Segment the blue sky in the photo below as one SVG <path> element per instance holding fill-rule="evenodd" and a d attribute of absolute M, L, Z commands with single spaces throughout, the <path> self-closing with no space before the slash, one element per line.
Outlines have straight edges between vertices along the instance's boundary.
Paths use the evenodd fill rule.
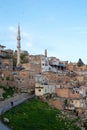
<path fill-rule="evenodd" d="M 83 59 L 83 62 L 87 64 L 87 0 L 0 0 L 0 43 L 8 48 L 14 49 L 15 51 L 17 44 L 17 39 L 16 41 L 18 23 L 20 23 L 21 29 L 21 48 L 22 50 L 26 50 L 31 54 L 43 54 L 45 49 L 49 50 L 48 51 L 48 56 L 55 56 L 60 59 L 62 60 L 66 60 L 74 62 L 78 61 L 79 57 Z"/>

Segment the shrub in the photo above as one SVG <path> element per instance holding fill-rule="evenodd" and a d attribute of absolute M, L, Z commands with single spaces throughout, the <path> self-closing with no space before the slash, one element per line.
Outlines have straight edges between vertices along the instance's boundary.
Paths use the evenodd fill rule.
<path fill-rule="evenodd" d="M 7 78 L 6 76 L 6 80 L 10 80 L 10 79 L 9 75 Z"/>

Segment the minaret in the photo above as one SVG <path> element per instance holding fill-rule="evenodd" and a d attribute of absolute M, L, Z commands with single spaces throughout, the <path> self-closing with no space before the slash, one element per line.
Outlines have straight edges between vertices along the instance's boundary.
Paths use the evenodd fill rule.
<path fill-rule="evenodd" d="M 20 47 L 21 49 L 20 42 L 21 39 L 20 34 L 20 25 L 18 25 L 18 29 L 17 42 L 17 66 L 20 66 Z"/>
<path fill-rule="evenodd" d="M 47 49 L 45 49 L 45 57 L 47 57 Z"/>

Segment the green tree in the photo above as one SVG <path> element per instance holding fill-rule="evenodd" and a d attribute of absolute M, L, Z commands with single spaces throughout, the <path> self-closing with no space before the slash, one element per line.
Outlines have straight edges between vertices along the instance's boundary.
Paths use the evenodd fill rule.
<path fill-rule="evenodd" d="M 68 104 L 68 100 L 66 98 L 64 101 L 64 105 L 67 106 Z"/>

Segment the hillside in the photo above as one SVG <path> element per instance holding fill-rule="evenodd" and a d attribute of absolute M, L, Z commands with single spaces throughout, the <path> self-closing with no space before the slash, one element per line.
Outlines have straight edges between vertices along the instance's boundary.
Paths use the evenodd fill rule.
<path fill-rule="evenodd" d="M 11 130 L 80 130 L 80 128 L 79 128 L 75 125 L 77 120 L 78 119 L 71 119 L 69 118 L 60 111 L 56 109 L 49 107 L 47 103 L 42 102 L 36 99 L 32 99 L 20 105 L 13 108 L 9 111 L 4 114 L 3 117 L 4 117 L 8 118 L 10 122 L 7 125 L 11 128 L 13 129 Z"/>

